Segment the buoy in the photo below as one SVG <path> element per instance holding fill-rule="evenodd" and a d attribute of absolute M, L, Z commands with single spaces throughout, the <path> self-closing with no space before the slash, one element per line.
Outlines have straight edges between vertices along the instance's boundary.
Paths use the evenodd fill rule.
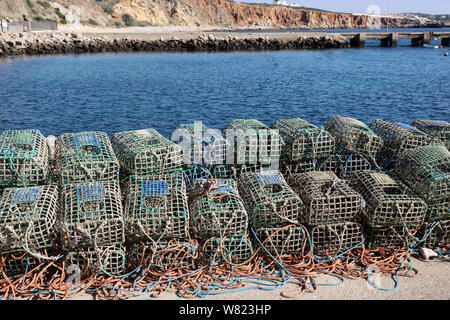
<path fill-rule="evenodd" d="M 441 50 L 443 48 L 441 44 L 439 47 Z"/>
<path fill-rule="evenodd" d="M 448 56 L 449 55 L 447 51 L 446 53 L 445 51 L 444 56 Z"/>

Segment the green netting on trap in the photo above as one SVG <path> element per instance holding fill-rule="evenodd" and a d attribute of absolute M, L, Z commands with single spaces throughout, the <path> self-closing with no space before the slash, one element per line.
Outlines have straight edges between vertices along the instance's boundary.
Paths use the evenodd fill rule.
<path fill-rule="evenodd" d="M 21 186 L 25 187 L 47 183 L 48 178 L 49 164 L 49 153 L 47 141 L 43 135 L 37 130 L 6 130 L 0 136 L 0 186 Z"/>
<path fill-rule="evenodd" d="M 95 249 L 93 248 L 87 248 L 79 249 L 74 251 L 66 252 L 65 256 L 67 269 L 68 267 L 73 273 L 78 271 L 82 279 L 97 272 L 115 275 L 120 275 L 125 273 L 126 269 L 126 251 L 122 245 L 114 245 L 112 246 L 101 246 Z"/>
<path fill-rule="evenodd" d="M 415 234 L 416 230 L 410 230 L 410 228 L 402 227 L 403 226 L 380 229 L 374 229 L 369 226 L 364 225 L 364 230 L 366 238 L 366 247 L 370 249 L 374 249 L 383 248 L 390 249 L 409 248 L 411 244 L 416 241 Z"/>
<path fill-rule="evenodd" d="M 24 275 L 29 272 L 34 271 L 41 270 L 42 267 L 46 265 L 47 261 L 44 257 L 49 256 L 55 256 L 56 254 L 54 250 L 51 248 L 49 249 L 37 250 L 38 256 L 34 256 L 25 252 L 20 252 L 7 254 L 3 266 L 0 258 L 0 275 L 3 270 L 7 277 L 16 278 Z"/>
<path fill-rule="evenodd" d="M 157 239 L 161 237 L 170 238 L 179 238 L 183 239 L 188 238 L 189 218 L 189 213 L 185 182 L 182 173 L 140 176 L 130 176 L 125 209 L 127 237 L 132 241 L 141 240 Z"/>
<path fill-rule="evenodd" d="M 328 252 L 341 252 L 355 247 L 363 241 L 362 227 L 360 223 L 354 222 L 343 222 L 345 223 L 327 224 L 315 226 L 310 229 L 310 233 L 313 253 Z"/>
<path fill-rule="evenodd" d="M 334 154 L 335 149 L 334 138 L 326 131 L 322 128 L 319 128 L 300 118 L 294 118 L 290 119 L 279 120 L 271 127 L 274 129 L 278 129 L 283 142 L 281 154 L 281 159 L 291 162 L 302 161 L 300 160 L 316 159 L 320 157 Z"/>
<path fill-rule="evenodd" d="M 307 172 L 314 171 L 316 167 L 317 161 L 318 160 L 301 160 L 303 161 L 293 162 L 282 161 L 280 165 L 280 171 L 285 177 L 294 174 Z"/>
<path fill-rule="evenodd" d="M 288 226 L 290 227 L 278 228 L 261 228 L 255 231 L 255 233 L 258 239 L 257 244 L 261 243 L 271 255 L 279 257 L 286 255 L 298 255 L 302 253 L 304 247 L 308 250 L 307 238 L 305 230 L 300 226 Z M 260 254 L 267 255 L 266 250 L 260 250 Z"/>
<path fill-rule="evenodd" d="M 434 144 L 433 145 L 425 146 L 405 151 L 399 158 L 396 167 L 396 172 L 406 184 L 426 202 L 428 206 L 427 221 L 439 219 L 446 219 L 450 217 L 450 151 L 443 146 Z"/>
<path fill-rule="evenodd" d="M 233 154 L 235 160 L 231 163 L 229 158 L 226 159 L 228 164 L 261 164 L 268 165 L 275 162 L 278 163 L 279 161 L 281 150 L 281 139 L 277 130 L 271 129 L 260 121 L 252 119 L 238 119 L 230 122 L 223 131 L 223 134 L 226 138 L 229 150 L 227 151 L 228 155 Z"/>
<path fill-rule="evenodd" d="M 330 171 L 334 172 L 337 176 L 345 180 L 349 178 L 353 172 L 373 170 L 377 165 L 372 161 L 364 156 L 356 154 L 347 154 L 343 155 L 335 154 L 337 155 L 322 158 L 317 161 L 316 168 L 317 171 Z"/>
<path fill-rule="evenodd" d="M 196 181 L 205 179 L 212 178 L 211 167 L 213 166 L 199 165 L 189 166 L 185 165 L 182 170 L 184 177 L 188 194 L 191 192 L 191 188 Z"/>
<path fill-rule="evenodd" d="M 200 239 L 204 239 L 212 237 L 241 237 L 247 235 L 248 216 L 243 202 L 239 194 L 236 182 L 231 179 L 206 179 L 195 182 L 192 194 L 190 198 L 191 230 L 195 238 Z"/>
<path fill-rule="evenodd" d="M 221 130 L 214 130 L 203 125 L 194 123 L 195 124 L 181 124 L 172 134 L 172 141 L 173 141 L 182 147 L 183 151 L 184 164 L 193 165 L 201 165 L 226 164 L 227 147 L 227 142 L 220 131 Z"/>
<path fill-rule="evenodd" d="M 352 176 L 349 183 L 352 189 L 361 194 L 366 203 L 363 213 L 367 218 L 367 222 L 371 228 L 401 227 L 406 227 L 410 229 L 422 225 L 426 214 L 427 206 L 424 201 L 413 194 L 406 186 L 401 183 L 396 181 L 388 175 L 378 171 L 369 171 L 365 172 L 355 172 Z"/>
<path fill-rule="evenodd" d="M 130 269 L 133 270 L 141 266 L 147 269 L 166 270 L 177 270 L 181 269 L 188 270 L 195 270 L 199 256 L 198 244 L 195 240 L 177 239 L 160 239 L 162 240 L 154 241 L 139 242 L 129 245 L 127 250 L 128 262 Z"/>
<path fill-rule="evenodd" d="M 298 216 L 299 216 L 303 207 L 302 201 L 296 193 L 292 190 L 283 177 L 278 171 L 267 171 L 265 172 L 242 175 L 238 182 L 239 192 L 244 200 L 252 225 L 257 229 L 264 227 L 280 227 L 287 224 L 297 223 Z"/>
<path fill-rule="evenodd" d="M 183 158 L 183 151 L 180 146 L 167 139 L 153 129 L 138 130 L 115 133 L 111 140 L 114 150 L 122 166 L 132 175 L 143 175 L 169 173 L 181 169 Z"/>
<path fill-rule="evenodd" d="M 345 222 L 346 221 L 353 221 L 360 213 L 362 202 L 361 196 L 344 183 L 332 172 L 325 172 L 313 171 L 305 173 L 292 175 L 287 177 L 287 182 L 295 192 L 299 195 L 302 200 L 304 205 L 304 209 L 299 217 L 299 222 L 310 225 Z"/>
<path fill-rule="evenodd" d="M 243 174 L 252 173 L 257 173 L 269 170 L 270 166 L 258 164 L 244 164 L 240 165 L 236 164 L 234 165 L 215 165 L 210 168 L 211 177 L 218 179 L 233 179 L 237 181 Z"/>
<path fill-rule="evenodd" d="M 57 186 L 54 185 L 50 186 L 45 186 L 21 188 L 9 188 L 5 190 L 0 200 L 0 254 L 11 252 L 25 251 L 31 254 L 40 255 L 35 251 L 52 247 L 54 241 L 56 237 L 56 226 L 57 216 L 59 212 L 58 199 L 59 194 Z"/>
<path fill-rule="evenodd" d="M 110 181 L 119 179 L 119 163 L 114 153 L 107 133 L 96 131 L 88 131 L 90 132 L 72 133 L 67 133 L 60 136 L 56 141 L 56 166 L 59 173 L 61 184 L 74 183 L 93 181 Z"/>
<path fill-rule="evenodd" d="M 123 209 L 119 184 L 115 182 L 103 182 L 72 184 L 63 186 L 62 191 L 62 196 L 63 210 L 60 229 L 61 233 L 61 242 L 64 249 L 70 251 L 79 248 L 94 248 L 111 245 L 122 244 L 125 240 Z"/>
<path fill-rule="evenodd" d="M 430 224 L 427 226 L 424 225 L 421 231 L 422 238 L 425 238 L 424 246 L 429 248 L 433 248 L 439 246 L 445 246 L 450 244 L 450 219 L 444 220 L 434 222 L 434 224 Z"/>
<path fill-rule="evenodd" d="M 440 141 L 450 150 L 450 123 L 446 121 L 434 120 L 414 120 L 410 125 L 414 127 L 425 133 L 429 134 L 431 137 L 436 138 Z"/>
<path fill-rule="evenodd" d="M 208 239 L 201 243 L 200 247 L 201 263 L 205 264 L 212 263 L 214 264 L 229 263 L 237 264 L 245 262 L 251 258 L 254 252 L 253 246 L 248 236 L 235 238 L 233 237 L 220 238 L 214 237 Z"/>
<path fill-rule="evenodd" d="M 383 144 L 382 139 L 370 129 L 367 125 L 360 121 L 353 118 L 340 116 L 341 115 L 332 115 L 327 122 L 325 128 L 335 139 L 336 147 L 338 153 L 354 153 L 364 155 L 372 159 L 374 159 L 377 153 L 381 148 Z"/>
<path fill-rule="evenodd" d="M 380 120 L 376 120 L 370 124 L 370 128 L 379 136 L 384 140 L 383 149 L 384 149 L 395 156 L 397 156 L 406 150 L 430 144 L 434 141 L 430 136 L 414 127 L 401 123 L 397 123 Z"/>

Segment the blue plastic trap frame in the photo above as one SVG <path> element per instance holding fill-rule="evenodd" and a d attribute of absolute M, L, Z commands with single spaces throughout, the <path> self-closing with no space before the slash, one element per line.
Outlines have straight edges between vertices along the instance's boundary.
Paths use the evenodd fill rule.
<path fill-rule="evenodd" d="M 38 201 L 40 197 L 42 192 L 42 188 L 40 187 L 31 187 L 27 188 L 23 188 L 17 189 L 14 192 L 11 202 L 11 204 L 17 204 L 27 202 L 33 202 Z"/>
<path fill-rule="evenodd" d="M 163 198 L 169 191 L 169 186 L 167 182 L 162 180 L 154 180 L 144 179 L 146 180 L 142 180 L 141 187 L 141 193 L 143 198 Z"/>
<path fill-rule="evenodd" d="M 98 201 L 104 199 L 106 193 L 105 190 L 104 186 L 100 184 L 93 183 L 91 184 L 85 184 L 77 186 L 77 202 L 94 201 Z"/>
<path fill-rule="evenodd" d="M 270 185 L 277 184 L 281 184 L 282 181 L 278 175 L 270 173 L 259 173 L 255 175 L 255 177 L 257 181 L 260 186 Z"/>
<path fill-rule="evenodd" d="M 78 148 L 84 146 L 100 146 L 100 140 L 97 134 L 93 133 L 82 133 L 74 135 L 74 143 L 76 148 Z"/>

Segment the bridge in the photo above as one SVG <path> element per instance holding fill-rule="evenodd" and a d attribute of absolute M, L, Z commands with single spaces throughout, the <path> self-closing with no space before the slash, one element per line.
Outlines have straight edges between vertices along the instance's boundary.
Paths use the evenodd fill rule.
<path fill-rule="evenodd" d="M 370 32 L 368 33 L 340 33 L 344 38 L 350 39 L 350 43 L 351 47 L 360 48 L 365 47 L 365 43 L 367 39 L 381 40 L 381 46 L 388 47 L 398 47 L 398 39 L 403 38 L 407 38 L 411 39 L 411 46 L 422 46 L 426 44 L 430 44 L 432 38 L 437 38 L 441 39 L 441 46 L 450 46 L 450 32 L 397 32 L 393 33 L 385 32 L 376 32 L 372 33 Z"/>

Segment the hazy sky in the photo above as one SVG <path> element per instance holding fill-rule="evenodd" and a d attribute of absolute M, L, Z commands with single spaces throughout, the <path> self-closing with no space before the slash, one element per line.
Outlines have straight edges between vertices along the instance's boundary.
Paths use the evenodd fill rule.
<path fill-rule="evenodd" d="M 371 5 L 376 5 L 381 8 L 381 13 L 388 13 L 388 5 L 390 5 L 390 13 L 419 12 L 441 14 L 441 13 L 450 14 L 450 0 L 431 0 L 427 1 L 421 0 L 284 0 L 288 3 L 296 3 L 302 6 L 307 7 L 319 8 L 332 11 L 356 13 L 367 13 L 367 8 Z M 273 0 L 236 0 L 234 1 L 257 3 L 273 3 Z"/>

